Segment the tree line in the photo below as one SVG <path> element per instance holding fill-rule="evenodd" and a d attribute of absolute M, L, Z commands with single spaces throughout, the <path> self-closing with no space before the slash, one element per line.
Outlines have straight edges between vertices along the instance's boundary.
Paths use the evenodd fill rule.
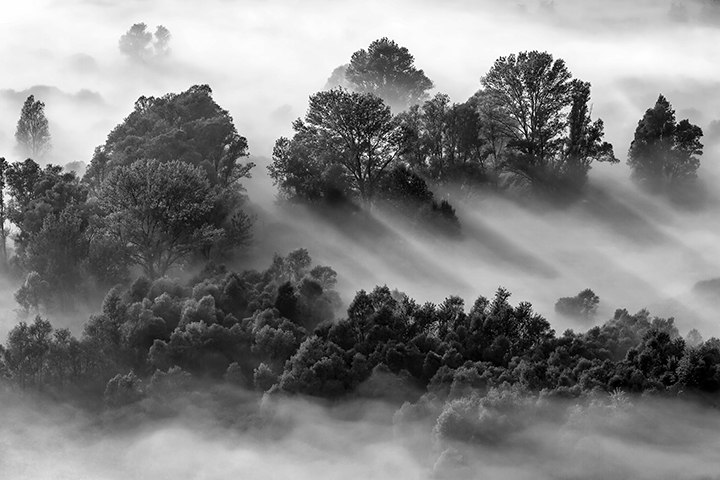
<path fill-rule="evenodd" d="M 354 53 L 349 64 L 338 67 L 331 75 L 325 90 L 311 96 L 306 116 L 293 122 L 294 137 L 277 140 L 269 172 L 284 199 L 308 203 L 351 197 L 366 205 L 384 196 L 384 180 L 396 169 L 406 169 L 437 192 L 469 195 L 484 189 L 528 190 L 540 196 L 576 197 L 581 195 L 593 162 L 618 163 L 612 145 L 604 141 L 604 122 L 591 117 L 591 84 L 573 77 L 565 62 L 546 52 L 531 51 L 499 57 L 480 81 L 482 87 L 465 103 L 452 103 L 447 95 L 438 92 L 431 99 L 428 92 L 434 85 L 421 69 L 416 68 L 410 51 L 385 37 Z M 627 158 L 634 180 L 651 189 L 685 189 L 695 180 L 700 162 L 702 129 L 686 120 L 677 121 L 670 103 L 660 94 L 655 106 L 647 111 L 638 124 Z"/>
<path fill-rule="evenodd" d="M 492 297 L 479 296 L 467 310 L 463 299 L 452 295 L 439 304 L 420 303 L 386 286 L 357 292 L 342 319 L 335 320 L 341 301 L 335 289 L 336 273 L 331 267 L 314 265 L 306 250 L 300 249 L 283 256 L 276 255 L 267 270 L 235 272 L 219 267 L 205 271 L 185 283 L 163 277 L 153 280 L 142 276 L 127 287 L 116 287 L 107 294 L 100 313 L 91 316 L 79 339 L 38 316 L 13 328 L 0 352 L 2 381 L 6 387 L 40 392 L 97 407 L 114 408 L 142 401 L 154 377 L 172 375 L 189 381 L 208 381 L 276 395 L 302 395 L 330 399 L 376 396 L 417 400 L 424 392 L 446 399 L 509 385 L 551 397 L 579 399 L 598 391 L 670 395 L 720 391 L 720 341 L 714 338 L 704 341 L 695 329 L 683 340 L 673 319 L 653 317 L 645 310 L 632 314 L 619 308 L 609 320 L 582 333 L 568 330 L 558 336 L 548 321 L 526 302 L 510 303 L 510 292 L 500 287 Z"/>

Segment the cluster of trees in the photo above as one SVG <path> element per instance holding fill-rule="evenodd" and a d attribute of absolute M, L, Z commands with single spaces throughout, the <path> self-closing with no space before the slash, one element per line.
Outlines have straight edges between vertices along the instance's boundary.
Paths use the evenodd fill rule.
<path fill-rule="evenodd" d="M 0 348 L 0 370 L 3 380 L 24 389 L 32 389 L 69 399 L 96 404 L 104 400 L 111 405 L 123 404 L 122 398 L 141 398 L 128 390 L 137 387 L 140 379 L 148 380 L 156 370 L 179 369 L 198 378 L 222 379 L 251 388 L 256 385 L 269 387 L 268 382 L 282 372 L 285 363 L 318 324 L 332 321 L 341 301 L 335 290 L 336 274 L 330 267 L 314 266 L 306 250 L 300 248 L 284 257 L 276 255 L 270 267 L 264 271 L 229 272 L 220 267 L 206 270 L 186 284 L 164 277 L 153 279 L 141 276 L 126 288 L 117 287 L 107 294 L 99 314 L 91 316 L 78 340 L 65 329 L 53 329 L 49 322 L 37 315 L 32 323 L 20 322 L 10 333 L 4 347 Z"/>
<path fill-rule="evenodd" d="M 414 64 L 414 59 L 407 49 L 384 37 L 352 55 L 350 63 L 336 68 L 324 90 L 311 96 L 306 117 L 293 122 L 294 137 L 277 139 L 269 171 L 283 199 L 311 203 L 353 198 L 368 206 L 383 197 L 387 178 L 403 168 L 441 196 L 465 197 L 484 189 L 513 188 L 530 189 L 536 194 L 565 197 L 581 194 L 593 162 L 618 163 L 612 145 L 604 141 L 604 125 L 601 119 L 591 119 L 590 83 L 574 78 L 563 61 L 546 52 L 530 51 L 498 58 L 481 81 L 482 88 L 464 103 L 452 103 L 447 95 L 439 93 L 430 99 L 428 92 L 434 85 Z M 657 105 L 640 120 L 627 160 L 636 181 L 649 185 L 660 182 L 669 186 L 684 186 L 695 177 L 702 151 L 702 130 L 685 119 L 676 124 L 671 106 L 661 94 Z"/>
<path fill-rule="evenodd" d="M 686 118 L 677 123 L 671 104 L 661 94 L 653 108 L 648 109 L 638 124 L 628 154 L 628 164 L 632 170 L 632 175 L 635 180 L 645 184 L 652 189 L 680 186 L 685 186 L 696 179 L 700 162 L 699 158 L 703 152 L 703 145 L 699 142 L 703 134 L 701 127 L 690 123 Z"/>
<path fill-rule="evenodd" d="M 168 29 L 161 25 L 157 26 L 154 34 L 148 31 L 148 26 L 144 23 L 136 23 L 119 39 L 119 49 L 122 54 L 135 61 L 145 62 L 166 57 L 170 54 L 170 48 L 169 43 L 172 37 Z"/>
<path fill-rule="evenodd" d="M 15 297 L 23 309 L 29 312 L 44 308 L 73 309 L 78 302 L 103 294 L 113 285 L 129 283 L 131 269 L 138 267 L 151 279 L 162 277 L 172 268 L 186 264 L 228 260 L 251 240 L 253 218 L 242 209 L 247 199 L 240 180 L 249 176 L 253 163 L 240 161 L 248 155 L 246 139 L 238 134 L 228 113 L 214 102 L 210 86 L 199 85 L 179 94 L 169 94 L 159 98 L 142 96 L 136 103 L 134 111 L 109 134 L 106 143 L 96 149 L 84 178 L 50 163 L 43 168 L 33 159 L 11 163 L 0 160 L 0 183 L 6 195 L 1 203 L 3 263 L 13 274 L 25 279 Z M 13 254 L 9 255 L 8 237 L 13 239 Z"/>
<path fill-rule="evenodd" d="M 500 287 L 493 298 L 479 297 L 467 313 L 462 298 L 450 297 L 440 304 L 420 304 L 387 286 L 358 292 L 342 320 L 334 321 L 340 302 L 335 290 L 336 274 L 330 267 L 314 266 L 306 250 L 299 249 L 284 257 L 276 256 L 267 271 L 229 272 L 222 268 L 208 269 L 185 285 L 164 277 L 153 280 L 142 276 L 126 288 L 115 288 L 106 297 L 100 314 L 91 317 L 80 340 L 63 330 L 54 330 L 49 323 L 38 316 L 32 324 L 21 323 L 11 331 L 1 353 L 4 381 L 22 388 L 34 388 L 70 398 L 76 394 L 115 406 L 144 399 L 144 387 L 153 376 L 173 374 L 188 378 L 209 378 L 263 392 L 304 395 L 331 399 L 352 396 L 397 396 L 416 399 L 423 392 L 441 399 L 451 399 L 512 384 L 528 392 L 563 398 L 581 398 L 597 390 L 675 394 L 682 392 L 717 392 L 720 388 L 720 340 L 703 340 L 696 330 L 681 339 L 673 319 L 651 317 L 645 309 L 633 315 L 618 309 L 612 319 L 581 334 L 570 330 L 557 337 L 549 322 L 524 301 L 514 307 L 509 301 L 510 293 Z"/>

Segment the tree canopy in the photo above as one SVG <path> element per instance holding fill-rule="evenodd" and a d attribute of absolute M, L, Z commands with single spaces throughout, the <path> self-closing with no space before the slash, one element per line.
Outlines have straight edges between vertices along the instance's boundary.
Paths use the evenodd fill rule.
<path fill-rule="evenodd" d="M 335 183 L 340 190 L 347 189 L 355 194 L 367 205 L 371 203 L 380 181 L 405 148 L 405 131 L 381 99 L 370 93 L 358 93 L 339 88 L 317 93 L 310 97 L 308 110 L 304 120 L 298 119 L 292 124 L 295 134 L 291 140 L 282 137 L 276 143 L 272 163 L 268 168 L 270 175 L 286 197 L 313 200 L 322 198 L 324 187 L 320 181 L 324 176 L 330 183 Z"/>
<path fill-rule="evenodd" d="M 237 186 L 240 179 L 247 177 L 254 163 L 240 163 L 242 158 L 248 156 L 247 140 L 237 132 L 231 116 L 212 99 L 212 89 L 207 85 L 196 85 L 179 94 L 170 93 L 161 97 L 141 97 L 136 101 L 134 110 L 125 120 L 111 131 L 104 145 L 96 149 L 84 179 L 95 187 L 99 186 L 113 168 L 128 165 L 139 159 L 154 159 L 161 162 L 179 160 L 204 168 L 211 183 L 226 187 Z"/>
<path fill-rule="evenodd" d="M 491 69 L 480 81 L 486 91 L 496 99 L 495 105 L 502 113 L 497 117 L 503 133 L 509 138 L 506 166 L 511 172 L 534 187 L 556 189 L 560 187 L 582 187 L 587 179 L 587 174 L 593 161 L 617 162 L 611 145 L 602 141 L 604 133 L 602 120 L 591 121 L 589 104 L 590 96 L 590 84 L 573 78 L 562 59 L 555 60 L 548 52 L 529 51 L 498 58 Z"/>
<path fill-rule="evenodd" d="M 163 163 L 151 160 L 138 160 L 130 165 L 116 168 L 103 184 L 99 196 L 101 207 L 106 216 L 105 223 L 107 229 L 129 247 L 128 254 L 132 261 L 142 267 L 146 275 L 152 279 L 163 276 L 171 266 L 183 261 L 189 255 L 210 246 L 221 239 L 225 232 L 211 223 L 209 216 L 214 206 L 214 194 L 213 189 L 203 169 L 178 160 Z"/>
<path fill-rule="evenodd" d="M 414 58 L 406 47 L 402 47 L 392 40 L 385 37 L 372 42 L 367 50 L 363 49 L 353 52 L 349 65 L 337 67 L 328 81 L 329 87 L 343 86 L 360 93 L 372 93 L 383 99 L 391 108 L 399 110 L 405 109 L 426 99 L 428 90 L 433 89 L 433 83 L 425 74 L 422 69 L 417 69 L 414 64 Z"/>
<path fill-rule="evenodd" d="M 145 62 L 146 61 L 167 56 L 170 52 L 169 44 L 171 37 L 169 30 L 162 25 L 158 25 L 154 34 L 147 30 L 147 25 L 144 23 L 135 23 L 120 39 L 118 45 L 121 53 L 134 60 Z"/>
<path fill-rule="evenodd" d="M 18 121 L 15 135 L 18 153 L 23 156 L 40 160 L 49 152 L 52 146 L 48 121 L 44 112 L 45 104 L 39 100 L 35 100 L 34 95 L 29 95 L 25 101 L 21 110 L 20 118 Z"/>
<path fill-rule="evenodd" d="M 632 176 L 636 181 L 645 183 L 652 187 L 682 185 L 696 178 L 704 146 L 698 141 L 704 134 L 699 126 L 692 124 L 686 119 L 676 122 L 675 113 L 667 99 L 661 94 L 653 107 L 647 110 L 638 124 L 629 150 L 627 163 L 632 170 Z"/>
<path fill-rule="evenodd" d="M 475 96 L 464 103 L 451 103 L 448 95 L 438 94 L 421 104 L 412 106 L 409 110 L 398 115 L 403 125 L 409 132 L 408 148 L 402 158 L 419 174 L 436 186 L 455 188 L 463 192 L 467 195 L 479 185 L 495 181 L 499 169 L 492 154 L 491 141 L 482 131 L 487 123 L 483 118 L 481 111 Z"/>

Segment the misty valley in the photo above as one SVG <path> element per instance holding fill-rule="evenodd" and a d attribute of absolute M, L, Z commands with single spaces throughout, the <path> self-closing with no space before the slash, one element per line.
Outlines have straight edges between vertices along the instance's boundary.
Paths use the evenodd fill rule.
<path fill-rule="evenodd" d="M 720 2 L 714 0 L 603 2 L 405 2 L 273 4 L 177 1 L 137 2 L 38 0 L 8 11 L 0 44 L 27 37 L 26 45 L 0 52 L 7 68 L 0 85 L 0 221 L 0 478 L 381 479 L 720 479 L 720 95 Z M 57 18 L 72 18 L 88 30 L 71 35 Z M 42 29 L 57 36 L 57 45 L 31 38 Z"/>

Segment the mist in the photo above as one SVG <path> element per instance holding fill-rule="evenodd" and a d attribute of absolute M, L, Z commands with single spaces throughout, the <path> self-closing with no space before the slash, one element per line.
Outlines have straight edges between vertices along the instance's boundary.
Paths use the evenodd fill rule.
<path fill-rule="evenodd" d="M 419 301 L 439 303 L 453 294 L 463 298 L 468 309 L 479 295 L 490 297 L 499 286 L 510 290 L 513 302 L 528 301 L 558 331 L 584 331 L 611 318 L 616 309 L 674 318 L 682 337 L 694 327 L 706 338 L 719 335 L 720 292 L 699 292 L 697 283 L 720 278 L 720 130 L 710 122 L 720 120 L 720 19 L 705 14 L 703 1 L 685 1 L 685 18 L 672 17 L 670 1 L 572 0 L 505 2 L 500 0 L 300 2 L 153 0 L 31 0 L 0 8 L 0 58 L 4 69 L 0 85 L 0 154 L 12 162 L 25 160 L 16 154 L 14 134 L 20 110 L 28 94 L 45 103 L 54 148 L 42 162 L 69 166 L 82 174 L 95 149 L 130 112 L 139 96 L 160 96 L 199 84 L 211 85 L 214 100 L 231 114 L 239 133 L 248 139 L 253 177 L 243 181 L 256 220 L 253 246 L 236 267 L 266 269 L 274 257 L 304 247 L 316 263 L 336 269 L 343 313 L 357 291 L 385 284 Z M 4 478 L 379 478 L 635 478 L 717 479 L 718 407 L 699 406 L 689 400 L 633 399 L 629 407 L 619 407 L 606 396 L 581 405 L 533 397 L 527 411 L 552 416 L 527 419 L 528 413 L 515 412 L 519 425 L 500 447 L 441 437 L 436 424 L 449 403 L 417 392 L 408 395 L 408 405 L 433 404 L 417 421 L 403 421 L 401 403 L 354 399 L 345 404 L 235 392 L 246 411 L 239 408 L 222 417 L 212 400 L 201 396 L 175 410 L 173 416 L 144 418 L 152 408 L 145 404 L 98 416 L 81 408 L 0 390 L 0 475 Z M 373 213 L 376 232 L 350 230 L 301 205 L 285 207 L 276 202 L 277 190 L 267 172 L 275 139 L 292 136 L 291 121 L 305 115 L 310 95 L 322 89 L 334 68 L 348 62 L 353 52 L 386 35 L 407 48 L 435 86 L 431 93 L 447 93 L 453 102 L 464 102 L 480 88 L 480 81 L 498 57 L 525 50 L 547 51 L 564 60 L 575 77 L 592 83 L 592 116 L 605 121 L 605 140 L 613 144 L 620 165 L 593 164 L 584 201 L 559 208 L 498 194 L 461 198 L 443 191 L 456 209 L 463 231 L 457 240 L 420 235 L 377 208 Z M 641 191 L 631 180 L 626 155 L 637 123 L 661 92 L 671 101 L 679 120 L 687 118 L 705 131 L 698 185 L 686 198 L 675 200 Z M 169 57 L 134 63 L 121 55 L 117 42 L 133 23 L 166 26 L 172 34 Z M 554 312 L 555 302 L 590 287 L 601 299 L 593 321 L 562 317 Z M 3 279 L 0 288 L 0 338 L 17 324 L 16 281 Z M 47 314 L 54 324 L 77 334 L 100 305 L 88 305 L 74 315 Z"/>
<path fill-rule="evenodd" d="M 466 443 L 438 434 L 442 427 L 427 429 L 424 424 L 436 422 L 437 412 L 419 420 L 404 419 L 401 411 L 381 402 L 348 402 L 342 406 L 330 406 L 294 399 L 263 400 L 254 420 L 228 427 L 202 411 L 186 405 L 172 421 L 154 419 L 132 429 L 118 428 L 118 420 L 106 419 L 100 424 L 68 406 L 22 402 L 7 395 L 3 400 L 7 418 L 0 435 L 0 468 L 6 478 L 114 478 L 163 479 L 167 478 L 216 479 L 237 477 L 318 479 L 347 478 L 452 479 L 493 477 L 511 479 L 590 479 L 609 478 L 706 480 L 718 478 L 717 429 L 720 418 L 716 412 L 682 401 L 645 400 L 638 404 L 597 399 L 582 407 L 540 399 L 524 404 L 525 412 L 515 411 L 505 425 L 512 433 L 502 433 L 501 423 L 484 425 L 484 434 L 498 443 L 474 439 Z M 126 410 L 117 414 L 131 417 L 135 412 Z"/>

